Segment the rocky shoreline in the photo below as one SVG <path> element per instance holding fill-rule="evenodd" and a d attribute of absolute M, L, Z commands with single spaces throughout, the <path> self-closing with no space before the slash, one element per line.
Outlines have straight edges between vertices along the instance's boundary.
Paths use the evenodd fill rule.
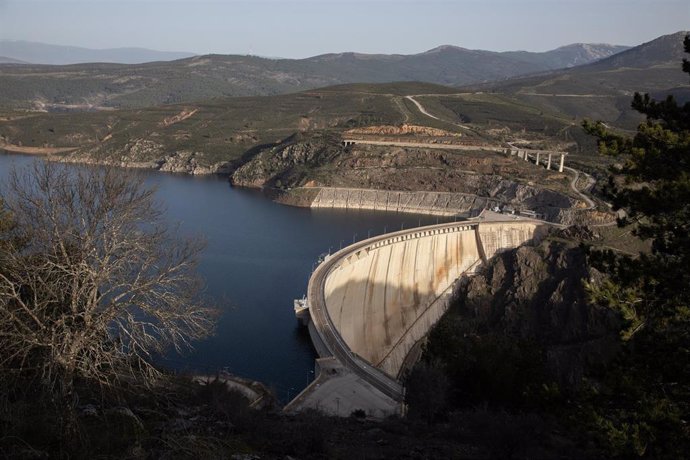
<path fill-rule="evenodd" d="M 102 165 L 196 175 L 219 175 L 228 178 L 234 186 L 261 189 L 270 199 L 281 204 L 298 207 L 320 209 L 349 209 L 412 213 L 433 215 L 470 217 L 478 215 L 482 210 L 498 207 L 506 211 L 524 212 L 547 221 L 565 225 L 584 224 L 605 225 L 615 221 L 615 216 L 599 211 L 587 209 L 578 200 L 558 192 L 508 180 L 495 175 L 488 177 L 467 173 L 463 191 L 399 190 L 389 190 L 380 188 L 332 187 L 314 184 L 309 186 L 275 187 L 263 178 L 254 181 L 238 180 L 248 165 L 241 166 L 232 162 L 219 163 L 204 167 L 199 161 L 203 155 L 192 152 L 177 152 L 152 161 L 135 161 L 128 157 L 101 159 L 77 154 L 41 155 L 48 160 L 77 164 Z"/>

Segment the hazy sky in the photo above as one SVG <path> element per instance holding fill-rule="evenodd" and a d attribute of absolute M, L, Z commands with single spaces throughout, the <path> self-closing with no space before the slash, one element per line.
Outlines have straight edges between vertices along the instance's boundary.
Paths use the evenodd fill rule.
<path fill-rule="evenodd" d="M 522 49 L 540 51 L 575 42 L 600 42 L 635 45 L 669 33 L 690 28 L 690 0 L 462 0 L 448 1 L 426 0 L 331 0 L 309 1 L 277 0 L 270 1 L 200 0 L 0 0 L 0 38 L 27 40 L 95 48 L 135 46 L 161 50 L 188 51 L 197 53 L 252 54 L 265 56 L 304 57 L 329 52 L 349 51 L 415 54 L 443 44 L 498 51 Z"/>

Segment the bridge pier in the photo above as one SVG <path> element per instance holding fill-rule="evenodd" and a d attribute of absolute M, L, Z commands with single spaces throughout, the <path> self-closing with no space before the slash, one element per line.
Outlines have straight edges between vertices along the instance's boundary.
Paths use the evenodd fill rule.
<path fill-rule="evenodd" d="M 538 165 L 540 164 L 540 152 L 537 152 L 536 155 L 536 159 L 535 164 Z"/>
<path fill-rule="evenodd" d="M 564 165 L 565 155 L 563 154 L 561 154 L 560 159 L 559 172 L 561 172 L 562 173 L 564 169 Z"/>
<path fill-rule="evenodd" d="M 550 152 L 548 155 L 548 159 L 546 169 L 549 170 L 551 169 L 552 159 L 552 155 Z"/>

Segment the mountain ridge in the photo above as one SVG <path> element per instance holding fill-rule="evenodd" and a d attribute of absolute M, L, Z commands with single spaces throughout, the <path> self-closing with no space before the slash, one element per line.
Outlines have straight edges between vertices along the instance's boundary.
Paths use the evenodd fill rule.
<path fill-rule="evenodd" d="M 27 64 L 27 62 L 7 57 L 3 56 L 0 56 L 0 64 Z"/>
<path fill-rule="evenodd" d="M 1 39 L 0 44 L 0 55 L 26 63 L 42 65 L 65 65 L 106 62 L 110 63 L 135 64 L 158 61 L 170 61 L 195 56 L 196 53 L 161 51 L 138 47 L 124 47 L 100 49 L 96 49 L 77 46 L 69 46 L 21 40 Z"/>
<path fill-rule="evenodd" d="M 372 55 L 357 53 L 334 53 L 297 60 L 235 55 L 201 55 L 168 62 L 156 62 L 132 65 L 114 64 L 80 64 L 68 66 L 42 66 L 38 65 L 4 66 L 0 69 L 0 106 L 12 109 L 65 110 L 83 110 L 123 108 L 138 108 L 166 104 L 185 103 L 221 97 L 252 96 L 283 94 L 336 85 L 356 83 L 424 82 L 462 88 L 472 85 L 485 85 L 489 88 L 520 85 L 524 78 L 542 79 L 564 74 L 553 66 L 565 67 L 575 65 L 570 71 L 576 72 L 581 61 L 593 66 L 614 57 L 626 47 L 616 47 L 574 44 L 544 53 L 479 51 L 444 45 L 416 55 Z M 660 62 L 670 62 L 676 58 L 674 47 L 672 52 L 653 51 Z M 669 47 L 671 39 L 660 37 L 660 48 Z M 668 87 L 684 83 L 670 77 Z M 616 88 L 606 90 L 619 92 Z"/>
<path fill-rule="evenodd" d="M 41 65 L 65 65 L 99 63 L 128 64 L 144 64 L 150 62 L 179 60 L 199 56 L 216 56 L 237 57 L 245 55 L 215 53 L 200 54 L 184 52 L 161 51 L 140 47 L 122 47 L 98 49 L 78 46 L 70 46 L 20 40 L 0 39 L 0 56 L 30 64 Z M 497 55 L 510 56 L 516 54 L 528 56 L 548 56 L 556 52 L 584 46 L 610 50 L 608 54 L 629 48 L 625 46 L 602 44 L 575 43 L 561 46 L 544 52 L 524 51 L 509 51 L 501 52 L 479 49 L 471 49 L 456 45 L 444 44 L 422 52 L 406 54 L 398 53 L 366 53 L 354 51 L 348 51 L 337 53 L 326 53 L 299 59 L 246 55 L 257 58 L 278 61 L 305 61 L 352 57 L 368 60 L 376 59 L 393 60 L 419 57 L 444 52 L 465 53 L 481 55 Z M 543 61 L 547 63 L 548 59 L 531 59 L 536 62 Z M 547 68 L 557 68 L 552 64 L 546 63 Z M 127 53 L 135 55 L 126 57 Z M 151 60 L 144 60 L 145 56 Z"/>

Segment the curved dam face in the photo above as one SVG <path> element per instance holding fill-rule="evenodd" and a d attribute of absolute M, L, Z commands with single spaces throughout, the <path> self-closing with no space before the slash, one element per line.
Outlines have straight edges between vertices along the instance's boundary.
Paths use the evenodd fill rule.
<path fill-rule="evenodd" d="M 317 361 L 317 378 L 284 409 L 291 412 L 311 407 L 334 415 L 349 416 L 353 410 L 362 409 L 369 415 L 381 417 L 402 413 L 404 390 L 398 379 L 410 350 L 430 331 L 446 310 L 454 282 L 464 275 L 468 275 L 500 251 L 517 247 L 528 241 L 539 240 L 548 232 L 549 225 L 537 221 L 518 219 L 509 221 L 448 223 L 388 234 L 354 244 L 327 258 L 315 271 L 310 279 L 306 301 L 295 308 L 299 318 L 308 319 L 310 334 L 320 357 Z"/>
<path fill-rule="evenodd" d="M 368 248 L 342 260 L 330 270 L 324 284 L 325 304 L 332 323 L 351 351 L 392 377 L 397 378 L 406 357 L 412 347 L 425 336 L 445 311 L 453 283 L 464 274 L 471 273 L 485 260 L 503 249 L 516 247 L 534 238 L 539 224 L 528 222 L 464 225 L 458 224 L 431 229 L 421 229 L 374 243 Z"/>

